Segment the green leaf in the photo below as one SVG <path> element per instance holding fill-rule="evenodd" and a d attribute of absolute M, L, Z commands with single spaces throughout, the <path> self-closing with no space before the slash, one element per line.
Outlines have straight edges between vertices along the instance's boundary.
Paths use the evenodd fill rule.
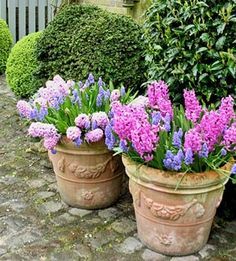
<path fill-rule="evenodd" d="M 204 74 L 200 75 L 199 80 L 199 82 L 202 82 L 207 76 L 208 78 L 208 74 L 206 73 L 202 73 Z"/>
<path fill-rule="evenodd" d="M 223 36 L 219 38 L 216 43 L 216 49 L 218 50 L 223 48 L 226 38 L 227 37 Z"/>
<path fill-rule="evenodd" d="M 198 49 L 196 53 L 200 53 L 208 50 L 208 48 L 206 47 L 202 47 Z"/>

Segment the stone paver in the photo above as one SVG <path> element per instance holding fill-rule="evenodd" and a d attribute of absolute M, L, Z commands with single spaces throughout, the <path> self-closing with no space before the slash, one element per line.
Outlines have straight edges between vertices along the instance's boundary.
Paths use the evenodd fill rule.
<path fill-rule="evenodd" d="M 92 210 L 81 209 L 77 208 L 71 208 L 70 210 L 69 208 L 69 212 L 71 215 L 80 216 L 78 217 L 83 217 L 93 212 L 92 211 Z"/>
<path fill-rule="evenodd" d="M 203 261 L 215 261 L 219 260 L 234 261 L 236 254 L 236 220 L 228 222 L 216 219 L 207 245 L 196 254 L 184 257 L 170 257 L 155 252 L 144 246 L 138 238 L 131 195 L 124 193 L 118 202 L 110 208 L 92 211 L 79 209 L 68 206 L 62 202 L 58 193 L 55 177 L 46 153 L 39 141 L 27 137 L 27 126 L 17 115 L 15 107 L 17 100 L 6 86 L 4 77 L 0 75 L 0 260 L 16 261 L 27 260 L 45 261 L 50 260 L 59 260 L 114 261 Z M 127 192 L 127 186 L 122 190 Z"/>
<path fill-rule="evenodd" d="M 125 254 L 130 254 L 134 253 L 134 252 L 139 250 L 142 249 L 143 246 L 141 242 L 135 238 L 133 237 L 128 237 L 127 239 L 117 247 L 117 251 Z"/>
<path fill-rule="evenodd" d="M 145 249 L 142 255 L 143 260 L 146 261 L 169 261 L 170 259 L 171 258 L 164 255 L 160 254 L 148 249 Z"/>

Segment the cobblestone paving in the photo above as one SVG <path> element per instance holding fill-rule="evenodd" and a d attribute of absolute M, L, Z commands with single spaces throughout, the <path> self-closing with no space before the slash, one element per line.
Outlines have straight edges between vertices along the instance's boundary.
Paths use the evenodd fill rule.
<path fill-rule="evenodd" d="M 137 261 L 141 260 L 148 261 L 188 261 L 209 260 L 213 261 L 236 260 L 236 220 L 229 222 L 224 222 L 220 219 L 216 218 L 209 241 L 205 248 L 194 255 L 183 257 L 169 257 L 154 252 L 146 248 L 139 240 L 137 236 L 136 226 L 131 196 L 128 192 L 124 192 L 117 204 L 107 209 L 93 211 L 71 208 L 62 202 L 58 193 L 54 175 L 46 154 L 41 148 L 40 143 L 27 137 L 27 125 L 20 120 L 15 109 L 16 99 L 6 87 L 5 78 L 1 75 L 0 80 L 0 199 L 0 260 L 7 260 L 12 261 L 17 260 L 66 260 L 127 261 Z"/>

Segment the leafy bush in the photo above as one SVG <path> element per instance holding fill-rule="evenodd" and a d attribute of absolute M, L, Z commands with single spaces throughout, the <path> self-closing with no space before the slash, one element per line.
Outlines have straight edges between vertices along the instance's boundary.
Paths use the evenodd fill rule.
<path fill-rule="evenodd" d="M 44 31 L 37 45 L 37 56 L 40 66 L 36 77 L 45 81 L 51 78 L 56 74 L 60 74 L 64 79 L 86 80 L 88 72 L 92 72 L 95 78 L 101 77 L 108 83 L 110 78 L 116 86 L 122 83 L 127 86 L 138 88 L 144 79 L 143 74 L 144 69 L 143 46 L 141 42 L 141 27 L 130 18 L 105 11 L 94 6 L 74 5 L 68 5 L 62 9 Z"/>
<path fill-rule="evenodd" d="M 150 79 L 162 79 L 166 81 L 170 87 L 171 95 L 177 99 L 184 88 L 194 89 L 205 101 L 210 102 L 227 95 L 236 93 L 236 2 L 227 0 L 220 1 L 210 0 L 196 0 L 192 1 L 180 0 L 158 0 L 153 3 L 147 13 L 147 18 L 144 25 L 145 29 L 144 36 L 147 48 L 146 53 L 146 62 L 148 66 L 148 74 Z"/>
<path fill-rule="evenodd" d="M 12 44 L 12 36 L 8 27 L 6 23 L 3 19 L 0 19 L 0 74 L 4 72 L 6 67 L 6 62 L 9 55 Z"/>
<path fill-rule="evenodd" d="M 6 70 L 7 82 L 10 87 L 14 93 L 18 96 L 24 97 L 28 97 L 35 93 L 35 92 L 40 86 L 40 81 L 33 78 L 33 74 L 38 66 L 38 63 L 36 58 L 35 51 L 36 43 L 40 36 L 42 32 L 32 33 L 24 37 L 14 45 L 7 61 L 7 66 Z"/>

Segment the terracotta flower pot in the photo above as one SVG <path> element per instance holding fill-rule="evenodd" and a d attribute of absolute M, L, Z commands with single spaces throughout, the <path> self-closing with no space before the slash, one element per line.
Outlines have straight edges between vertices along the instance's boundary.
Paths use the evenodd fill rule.
<path fill-rule="evenodd" d="M 154 251 L 168 255 L 177 256 L 192 254 L 200 250 L 207 242 L 216 210 L 221 201 L 225 185 L 228 180 L 227 176 L 219 174 L 213 171 L 193 174 L 184 174 L 158 170 L 153 168 L 138 164 L 123 155 L 122 159 L 127 173 L 130 179 L 129 184 L 130 191 L 132 195 L 137 223 L 138 235 L 141 241 L 147 246 Z M 183 178 L 177 190 L 176 185 L 181 178 Z M 227 164 L 223 169 L 228 169 L 231 164 Z"/>
<path fill-rule="evenodd" d="M 72 206 L 88 209 L 95 209 L 108 207 L 114 203 L 118 198 L 120 194 L 123 174 L 124 174 L 124 168 L 120 157 L 111 155 L 114 154 L 107 149 L 103 141 L 91 144 L 83 144 L 79 147 L 76 146 L 66 138 L 62 138 L 60 143 L 55 148 L 57 152 L 56 154 L 49 153 L 49 157 L 52 162 L 54 171 L 56 175 L 57 183 L 59 192 L 63 201 Z"/>

